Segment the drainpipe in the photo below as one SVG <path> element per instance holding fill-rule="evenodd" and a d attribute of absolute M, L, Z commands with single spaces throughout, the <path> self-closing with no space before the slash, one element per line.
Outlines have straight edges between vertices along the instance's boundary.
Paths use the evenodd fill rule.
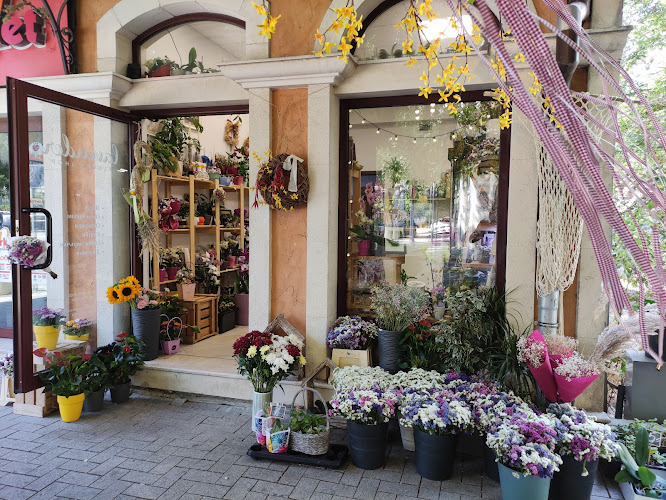
<path fill-rule="evenodd" d="M 560 289 L 555 288 L 550 294 L 538 297 L 538 329 L 543 333 L 549 333 L 556 334 L 559 326 Z M 556 60 L 566 82 L 570 88 L 573 75 L 579 63 L 579 54 L 558 37 L 556 41 Z M 568 8 L 579 27 L 583 22 L 589 13 L 590 5 L 591 0 L 581 0 L 573 1 L 569 0 Z M 563 22 L 561 18 L 558 18 L 558 28 L 577 45 L 579 44 L 579 38 L 575 32 L 571 29 L 564 29 L 568 26 Z"/>

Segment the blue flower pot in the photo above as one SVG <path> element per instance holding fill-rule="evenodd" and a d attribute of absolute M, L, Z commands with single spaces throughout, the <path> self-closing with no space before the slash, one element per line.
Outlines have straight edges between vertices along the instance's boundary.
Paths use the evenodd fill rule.
<path fill-rule="evenodd" d="M 502 500 L 548 500 L 551 478 L 541 478 L 534 476 L 525 476 L 521 473 L 512 470 L 500 463 L 498 464 L 501 488 L 502 496 Z"/>
<path fill-rule="evenodd" d="M 221 176 L 219 179 L 219 185 L 221 185 L 228 186 L 232 184 L 233 178 L 234 177 L 225 176 Z"/>

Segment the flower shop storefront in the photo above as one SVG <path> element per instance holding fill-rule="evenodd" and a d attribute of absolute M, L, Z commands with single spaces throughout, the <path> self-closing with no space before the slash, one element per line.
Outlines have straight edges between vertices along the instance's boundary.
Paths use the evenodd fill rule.
<path fill-rule="evenodd" d="M 151 13 L 163 15 L 161 8 L 135 12 L 125 0 L 92 22 L 97 25 L 97 52 L 84 55 L 85 74 L 33 81 L 38 85 L 84 97 L 132 113 L 134 118 L 149 116 L 165 120 L 173 117 L 202 116 L 214 108 L 233 121 L 239 112 L 243 118 L 240 142 L 249 136 L 250 154 L 248 189 L 254 186 L 267 150 L 304 159 L 309 178 L 308 203 L 291 211 L 274 210 L 265 205 L 250 209 L 255 192 L 242 199 L 251 232 L 252 262 L 249 277 L 249 330 L 262 330 L 281 313 L 306 336 L 306 374 L 331 355 L 325 337 L 338 315 L 369 313 L 369 285 L 382 280 L 398 282 L 404 277 L 431 287 L 433 283 L 468 287 L 497 283 L 512 291 L 510 308 L 520 331 L 535 318 L 535 253 L 537 206 L 536 143 L 529 120 L 516 109 L 510 129 L 500 130 L 498 114 L 488 93 L 494 84 L 486 66 L 470 55 L 469 71 L 477 75 L 456 117 L 434 94 L 427 101 L 416 97 L 421 69 L 404 65 L 404 59 L 360 52 L 346 62 L 334 56 L 318 58 L 298 44 L 302 39 L 287 41 L 278 34 L 271 44 L 247 29 L 247 59 L 230 60 L 217 66 L 219 73 L 131 79 L 119 75 L 126 71 L 126 32 L 144 32 Z M 106 288 L 134 271 L 146 287 L 164 272 L 168 288 L 178 285 L 168 276 L 170 254 L 139 260 L 129 220 L 133 209 L 121 195 L 130 188 L 130 173 L 136 139 L 150 140 L 160 132 L 145 121 L 130 137 L 115 124 L 107 128 L 79 127 L 116 146 L 123 161 L 106 180 L 87 178 L 89 192 L 94 194 L 95 215 L 106 216 L 95 230 L 104 235 L 103 254 L 81 270 L 82 277 L 94 277 L 95 313 L 73 317 L 96 317 L 90 336 L 101 346 L 130 325 L 128 309 L 106 303 Z M 230 341 L 207 356 L 180 354 L 149 361 L 135 383 L 148 387 L 236 397 L 241 393 Z M 583 312 L 595 310 L 603 296 L 593 251 L 584 237 L 578 272 L 581 286 L 568 292 L 564 330 L 589 351 L 606 318 Z M 172 212 L 179 212 L 190 187 L 160 177 L 155 197 L 151 181 L 144 183 L 144 208 L 171 232 L 160 236 L 161 245 L 189 249 L 189 263 L 194 256 L 191 232 L 201 232 L 207 245 L 223 240 L 205 238 L 226 227 L 197 229 L 196 213 L 187 213 L 188 226 L 173 226 Z M 590 35 L 617 53 L 626 32 L 609 26 Z M 249 24 L 261 24 L 254 13 L 246 10 L 242 15 Z M 299 382 L 285 381 L 288 401 Z M 597 90 L 593 72 L 581 87 Z M 379 16 L 369 27 L 386 26 L 393 22 Z M 384 47 L 380 30 L 374 32 L 375 48 Z M 528 66 L 519 67 L 521 79 L 530 80 Z M 249 398 L 249 382 L 243 381 L 242 398 Z M 237 194 L 223 189 L 228 205 Z M 225 133 L 220 124 L 205 129 Z M 590 406 L 600 407 L 599 391 Z M 218 150 L 204 151 L 213 161 Z M 193 347 L 206 351 L 207 340 Z M 367 2 L 369 13 L 380 3 Z M 120 27 L 113 13 L 122 12 Z M 324 379 L 314 385 L 326 388 Z M 177 257 L 188 261 L 183 250 Z M 384 10 L 387 17 L 398 11 Z M 49 307 L 72 307 L 55 303 Z"/>

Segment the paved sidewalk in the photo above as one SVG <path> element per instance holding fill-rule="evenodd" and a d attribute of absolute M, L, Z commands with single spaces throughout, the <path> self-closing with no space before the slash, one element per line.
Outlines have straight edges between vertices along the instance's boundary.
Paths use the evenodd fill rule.
<path fill-rule="evenodd" d="M 63 423 L 57 413 L 43 419 L 14 415 L 9 407 L 0 407 L 0 498 L 10 500 L 62 498 L 87 499 L 233 499 L 262 500 L 266 499 L 327 500 L 332 498 L 466 500 L 501 498 L 498 484 L 483 478 L 481 461 L 477 459 L 458 460 L 453 479 L 439 483 L 419 478 L 415 470 L 412 453 L 404 451 L 397 441 L 393 443 L 386 466 L 381 470 L 363 471 L 353 466 L 348 460 L 341 470 L 331 470 L 265 461 L 255 461 L 246 456 L 247 449 L 255 440 L 249 429 L 249 405 L 210 398 L 177 399 L 157 396 L 150 393 L 138 393 L 127 403 L 116 405 L 107 400 L 103 412 L 85 415 L 76 423 Z M 594 500 L 623 498 L 616 488 L 607 488 L 601 478 L 595 487 Z M 332 440 L 340 443 L 346 437 L 343 429 L 334 429 Z"/>

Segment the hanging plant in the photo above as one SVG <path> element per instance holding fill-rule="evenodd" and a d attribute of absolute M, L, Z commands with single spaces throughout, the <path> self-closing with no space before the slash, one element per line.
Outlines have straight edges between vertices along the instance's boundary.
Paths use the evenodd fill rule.
<path fill-rule="evenodd" d="M 272 209 L 288 211 L 293 210 L 296 206 L 306 203 L 309 190 L 309 182 L 307 168 L 303 160 L 293 155 L 281 154 L 275 157 L 271 157 L 264 163 L 260 165 L 256 185 L 257 192 L 261 194 L 264 200 Z M 257 207 L 259 202 L 257 193 L 253 207 Z"/>

